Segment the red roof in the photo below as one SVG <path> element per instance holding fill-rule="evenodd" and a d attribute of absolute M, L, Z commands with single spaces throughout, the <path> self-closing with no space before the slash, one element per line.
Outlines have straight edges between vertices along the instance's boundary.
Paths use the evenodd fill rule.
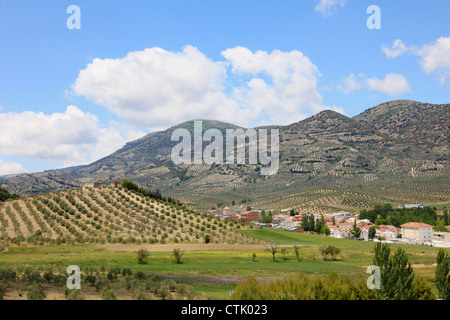
<path fill-rule="evenodd" d="M 401 226 L 401 227 L 414 228 L 433 228 L 433 226 L 423 223 L 411 222 L 409 222 L 402 225 Z"/>

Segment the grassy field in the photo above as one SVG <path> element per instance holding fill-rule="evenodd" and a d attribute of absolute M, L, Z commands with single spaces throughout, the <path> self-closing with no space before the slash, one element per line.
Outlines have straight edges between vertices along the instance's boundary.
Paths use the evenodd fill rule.
<path fill-rule="evenodd" d="M 93 245 L 52 245 L 21 247 L 10 247 L 8 252 L 0 253 L 0 268 L 14 267 L 20 265 L 51 265 L 65 268 L 70 265 L 77 265 L 82 268 L 103 266 L 109 268 L 114 267 L 129 268 L 135 271 L 143 271 L 173 278 L 175 280 L 192 284 L 196 290 L 203 293 L 210 299 L 225 299 L 229 297 L 229 290 L 249 276 L 256 277 L 260 280 L 272 280 L 279 277 L 293 277 L 299 272 L 324 275 L 332 271 L 355 278 L 367 278 L 366 267 L 372 264 L 374 244 L 368 242 L 338 239 L 316 235 L 295 233 L 280 230 L 261 229 L 257 230 L 241 230 L 241 232 L 261 240 L 276 243 L 280 246 L 287 246 L 288 252 L 285 260 L 279 252 L 274 263 L 271 254 L 260 248 L 253 250 L 246 249 L 238 250 L 208 250 L 186 251 L 180 264 L 176 264 L 171 251 L 163 251 L 153 252 L 149 249 L 151 253 L 146 264 L 137 264 L 136 253 L 128 251 L 112 251 Z M 437 248 L 414 245 L 391 245 L 393 251 L 400 247 L 405 249 L 417 275 L 425 277 L 434 288 L 434 273 Z M 328 260 L 324 261 L 318 249 L 324 245 L 333 245 L 339 247 L 342 251 L 337 261 Z M 297 261 L 292 245 L 300 246 L 300 261 Z M 251 258 L 254 252 L 256 256 L 256 262 Z"/>

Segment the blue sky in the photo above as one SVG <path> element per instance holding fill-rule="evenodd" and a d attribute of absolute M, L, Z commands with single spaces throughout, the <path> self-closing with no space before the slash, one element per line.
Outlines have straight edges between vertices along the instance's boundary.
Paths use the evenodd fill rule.
<path fill-rule="evenodd" d="M 0 0 L 0 130 L 2 137 L 0 144 L 0 175 L 22 172 L 33 172 L 92 162 L 115 151 L 126 143 L 154 130 L 164 129 L 183 121 L 201 118 L 221 120 L 247 126 L 266 124 L 288 124 L 329 108 L 353 117 L 368 108 L 389 100 L 408 99 L 434 103 L 449 103 L 450 83 L 450 2 L 446 0 L 421 1 L 349 0 L 259 1 L 205 1 L 76 1 L 48 0 L 44 1 Z M 366 11 L 371 4 L 380 7 L 381 30 L 368 30 L 366 23 L 370 15 Z M 71 4 L 80 7 L 81 29 L 69 30 L 65 22 L 72 15 L 65 12 Z"/>

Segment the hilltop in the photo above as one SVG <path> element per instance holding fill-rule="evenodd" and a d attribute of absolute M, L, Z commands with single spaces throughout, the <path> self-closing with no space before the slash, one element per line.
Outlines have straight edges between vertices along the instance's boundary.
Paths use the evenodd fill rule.
<path fill-rule="evenodd" d="M 114 153 L 87 166 L 32 174 L 25 174 L 1 180 L 1 184 L 13 193 L 30 194 L 83 186 L 85 183 L 99 180 L 108 181 L 130 179 L 145 187 L 163 192 L 193 206 L 210 208 L 220 202 L 230 205 L 233 200 L 238 204 L 251 202 L 255 206 L 274 209 L 295 208 L 302 212 L 324 213 L 341 209 L 350 210 L 373 207 L 377 202 L 405 203 L 448 203 L 450 191 L 446 180 L 449 176 L 448 133 L 450 105 L 435 105 L 410 101 L 391 101 L 374 107 L 353 118 L 328 110 L 298 122 L 283 126 L 272 125 L 266 128 L 280 129 L 280 165 L 278 174 L 271 176 L 261 176 L 260 171 L 261 165 L 174 165 L 170 158 L 171 150 L 178 142 L 171 142 L 171 133 L 178 128 L 185 128 L 192 132 L 193 121 L 186 122 L 163 131 L 151 133 L 135 141 L 130 142 Z M 240 127 L 223 122 L 203 120 L 203 129 L 216 128 L 223 131 L 228 128 L 235 129 Z"/>
<path fill-rule="evenodd" d="M 24 241 L 35 244 L 52 243 L 132 243 L 136 244 L 145 243 L 155 243 L 204 242 L 205 236 L 209 235 L 211 243 L 256 243 L 254 239 L 234 231 L 234 223 L 203 215 L 197 212 L 182 206 L 144 196 L 139 193 L 121 188 L 103 187 L 101 188 L 83 188 L 67 190 L 23 198 L 0 203 L 0 239 L 6 239 L 17 244 Z"/>

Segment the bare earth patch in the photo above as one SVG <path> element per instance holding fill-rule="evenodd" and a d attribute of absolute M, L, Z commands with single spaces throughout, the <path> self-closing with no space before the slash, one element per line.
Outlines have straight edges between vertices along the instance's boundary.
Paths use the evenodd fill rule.
<path fill-rule="evenodd" d="M 183 244 L 156 244 L 134 245 L 112 244 L 97 245 L 97 247 L 111 251 L 118 252 L 134 252 L 142 248 L 144 248 L 151 252 L 161 252 L 172 251 L 177 248 L 186 251 L 201 251 L 224 250 L 247 250 L 264 249 L 267 247 L 264 245 L 256 245 L 234 244 Z"/>

